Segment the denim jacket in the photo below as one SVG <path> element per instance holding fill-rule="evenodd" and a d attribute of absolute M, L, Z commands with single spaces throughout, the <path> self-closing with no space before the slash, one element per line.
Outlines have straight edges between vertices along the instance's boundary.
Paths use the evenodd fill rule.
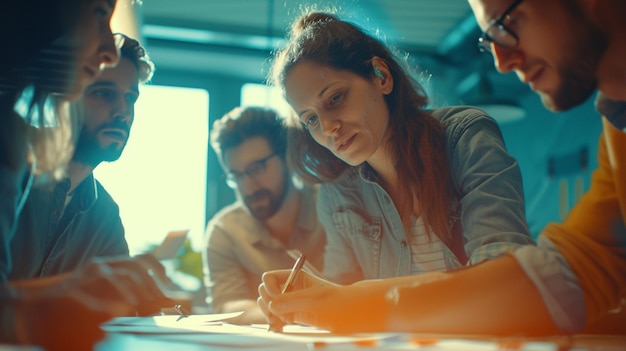
<path fill-rule="evenodd" d="M 517 161 L 506 150 L 500 130 L 495 120 L 480 110 L 468 107 L 449 107 L 431 111 L 432 115 L 444 125 L 448 160 L 453 181 L 459 196 L 450 206 L 450 224 L 453 230 L 462 241 L 447 243 L 449 251 L 463 264 L 473 264 L 501 255 L 522 245 L 533 244 L 526 221 L 522 179 Z M 327 244 L 325 252 L 324 275 L 329 279 L 345 285 L 359 280 L 397 277 L 411 274 L 411 250 L 400 216 L 389 195 L 374 181 L 376 177 L 374 170 L 366 163 L 345 172 L 334 182 L 321 185 L 318 202 L 318 214 L 327 234 Z"/>

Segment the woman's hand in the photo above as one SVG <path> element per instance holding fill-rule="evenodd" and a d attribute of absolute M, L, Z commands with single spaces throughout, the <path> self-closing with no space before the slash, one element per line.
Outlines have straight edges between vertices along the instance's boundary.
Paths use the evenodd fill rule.
<path fill-rule="evenodd" d="M 347 286 L 341 286 L 303 272 L 298 277 L 294 283 L 291 292 L 281 294 L 281 284 L 285 282 L 290 270 L 268 271 L 263 276 L 263 281 L 259 288 L 258 305 L 268 319 L 270 325 L 277 322 L 289 324 L 293 323 L 310 325 L 340 333 L 376 331 L 385 331 L 387 304 L 386 294 L 388 287 L 384 280 L 362 282 Z"/>

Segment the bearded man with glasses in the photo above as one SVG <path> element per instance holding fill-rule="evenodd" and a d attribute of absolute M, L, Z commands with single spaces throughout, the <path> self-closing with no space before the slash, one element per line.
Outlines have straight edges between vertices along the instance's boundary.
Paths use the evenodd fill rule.
<path fill-rule="evenodd" d="M 211 133 L 211 144 L 219 159 L 225 174 L 226 184 L 234 190 L 238 200 L 219 211 L 208 223 L 205 237 L 203 253 L 203 266 L 208 303 L 216 313 L 244 311 L 242 315 L 228 322 L 240 324 L 266 323 L 265 317 L 257 306 L 258 286 L 265 271 L 292 268 L 294 261 L 287 251 L 300 251 L 306 255 L 308 263 L 318 270 L 322 269 L 326 238 L 324 230 L 318 221 L 316 209 L 317 189 L 299 182 L 288 168 L 286 160 L 287 142 L 287 130 L 283 123 L 283 119 L 275 110 L 259 107 L 237 107 L 214 123 Z"/>
<path fill-rule="evenodd" d="M 626 182 L 626 29 L 624 19 L 626 12 L 626 2 L 617 0 L 516 0 L 511 5 L 509 0 L 468 0 L 478 23 L 484 31 L 478 46 L 493 55 L 495 66 L 501 74 L 514 71 L 522 82 L 529 84 L 532 90 L 539 94 L 545 106 L 554 111 L 565 111 L 584 103 L 599 89 L 596 106 L 602 116 L 603 132 L 600 138 L 598 160 L 599 168 L 594 172 L 589 190 L 576 205 L 562 224 L 548 224 L 539 237 L 537 247 L 519 249 L 506 272 L 510 283 L 522 288 L 514 292 L 506 289 L 498 290 L 510 301 L 527 292 L 528 309 L 522 329 L 529 328 L 538 316 L 546 314 L 550 317 L 545 328 L 555 328 L 562 332 L 578 332 L 585 327 L 586 332 L 622 334 L 626 333 Z M 496 20 L 489 20 L 500 9 L 505 9 Z M 500 270 L 508 263 L 501 262 Z"/>

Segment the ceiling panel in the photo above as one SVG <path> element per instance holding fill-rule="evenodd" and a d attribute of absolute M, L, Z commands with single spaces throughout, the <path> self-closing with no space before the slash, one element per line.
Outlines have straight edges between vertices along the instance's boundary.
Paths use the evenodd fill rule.
<path fill-rule="evenodd" d="M 196 28 L 237 33 L 263 35 L 270 33 L 277 36 L 283 36 L 291 20 L 300 12 L 300 8 L 308 6 L 316 2 L 305 0 L 233 0 L 229 1 L 205 0 L 144 0 L 142 10 L 145 24 L 152 24 Z M 392 42 L 399 45 L 428 51 L 434 50 L 442 39 L 462 21 L 469 16 L 470 10 L 466 0 L 338 0 L 325 3 L 340 9 L 340 13 L 369 29 L 379 29 Z"/>

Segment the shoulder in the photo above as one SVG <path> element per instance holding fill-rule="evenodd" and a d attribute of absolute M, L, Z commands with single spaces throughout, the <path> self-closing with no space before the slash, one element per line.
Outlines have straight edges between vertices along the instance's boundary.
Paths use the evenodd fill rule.
<path fill-rule="evenodd" d="M 106 208 L 112 209 L 119 213 L 119 207 L 115 200 L 112 196 L 104 187 L 99 181 L 94 179 L 95 180 L 93 183 L 95 187 L 95 191 L 92 192 L 96 197 L 94 202 L 94 206 L 101 209 Z M 88 182 L 88 179 L 84 180 Z"/>
<path fill-rule="evenodd" d="M 449 150 L 455 150 L 458 144 L 467 142 L 475 137 L 483 137 L 490 135 L 498 139 L 502 139 L 501 131 L 498 124 L 495 119 L 482 110 L 474 107 L 466 106 L 451 106 L 431 111 L 432 116 L 440 121 L 444 129 L 444 134 L 447 141 L 447 146 Z"/>
<path fill-rule="evenodd" d="M 99 201 L 101 199 L 106 201 L 115 203 L 115 200 L 102 184 L 96 179 L 95 181 L 95 185 Z"/>
<path fill-rule="evenodd" d="M 249 213 L 244 209 L 241 203 L 238 201 L 226 206 L 217 212 L 211 219 L 208 224 L 208 226 L 212 226 L 229 227 L 240 225 L 240 223 L 250 217 Z"/>
<path fill-rule="evenodd" d="M 314 204 L 317 200 L 318 194 L 321 187 L 321 184 L 304 184 L 300 190 L 299 190 L 302 195 L 303 203 L 308 204 Z"/>
<path fill-rule="evenodd" d="M 350 167 L 343 172 L 338 178 L 333 181 L 320 184 L 319 192 L 321 197 L 322 196 L 332 193 L 344 193 L 353 190 L 359 189 L 359 184 L 362 179 L 358 167 Z"/>
<path fill-rule="evenodd" d="M 262 223 L 252 216 L 247 209 L 245 209 L 243 204 L 236 202 L 225 207 L 215 214 L 207 224 L 206 235 L 212 241 L 214 236 L 229 238 L 228 240 L 257 240 L 261 232 L 265 231 Z"/>
<path fill-rule="evenodd" d="M 447 131 L 459 127 L 463 128 L 479 122 L 491 123 L 496 124 L 496 121 L 484 111 L 478 108 L 470 106 L 450 106 L 432 110 L 431 115 L 441 123 Z"/>

